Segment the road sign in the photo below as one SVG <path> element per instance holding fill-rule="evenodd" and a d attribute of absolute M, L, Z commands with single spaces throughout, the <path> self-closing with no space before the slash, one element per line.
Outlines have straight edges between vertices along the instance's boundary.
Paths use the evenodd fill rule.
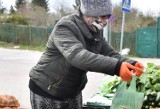
<path fill-rule="evenodd" d="M 130 12 L 131 10 L 131 0 L 122 0 L 122 10 L 126 12 Z"/>

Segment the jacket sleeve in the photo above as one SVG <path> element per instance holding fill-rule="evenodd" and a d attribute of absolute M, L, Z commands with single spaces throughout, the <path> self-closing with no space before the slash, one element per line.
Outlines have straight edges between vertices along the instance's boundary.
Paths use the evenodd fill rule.
<path fill-rule="evenodd" d="M 123 61 L 128 62 L 133 65 L 137 62 L 121 55 L 116 51 L 114 49 L 111 45 L 109 45 L 107 41 L 106 41 L 104 37 L 102 40 L 102 45 L 101 54 L 103 54 L 103 55 L 111 57 L 116 58 L 120 61 L 123 62 Z"/>
<path fill-rule="evenodd" d="M 100 54 L 96 54 L 91 52 L 86 49 L 85 48 L 80 40 L 77 39 L 76 36 L 73 31 L 69 28 L 65 26 L 57 26 L 54 30 L 53 34 L 51 35 L 51 39 L 49 40 L 53 40 L 55 45 L 67 61 L 72 65 L 82 70 L 89 71 L 99 72 L 104 73 L 111 75 L 114 75 L 115 70 L 118 59 L 107 56 L 102 55 Z"/>

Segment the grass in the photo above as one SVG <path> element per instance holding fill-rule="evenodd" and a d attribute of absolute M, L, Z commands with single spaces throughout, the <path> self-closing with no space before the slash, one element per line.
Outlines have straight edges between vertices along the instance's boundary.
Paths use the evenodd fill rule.
<path fill-rule="evenodd" d="M 0 47 L 7 47 L 8 48 L 16 46 L 15 45 L 11 43 L 1 42 L 0 43 Z"/>
<path fill-rule="evenodd" d="M 17 44 L 2 42 L 0 42 L 0 47 L 8 48 L 13 49 L 17 49 L 30 50 L 43 51 L 44 51 L 45 47 L 45 45 L 38 45 L 40 46 L 36 45 L 38 46 L 34 45 L 25 45 Z"/>
<path fill-rule="evenodd" d="M 41 51 L 41 52 L 45 50 L 45 45 L 38 45 L 40 46 L 32 45 L 18 45 L 11 43 L 1 42 L 0 40 L 0 47 L 8 48 L 13 49 L 17 48 L 16 49 L 30 50 Z M 137 55 L 136 54 L 135 52 L 134 54 L 130 54 L 125 57 L 141 57 Z M 160 57 L 156 57 L 159 59 L 160 59 Z"/>
<path fill-rule="evenodd" d="M 36 46 L 32 45 L 20 45 L 20 49 L 26 49 L 30 50 L 43 51 L 45 50 L 45 46 L 43 45 Z"/>

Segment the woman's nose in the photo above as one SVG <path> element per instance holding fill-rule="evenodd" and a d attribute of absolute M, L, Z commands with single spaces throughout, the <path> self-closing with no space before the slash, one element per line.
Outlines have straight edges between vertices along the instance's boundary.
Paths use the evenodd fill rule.
<path fill-rule="evenodd" d="M 101 19 L 101 23 L 104 25 L 107 25 L 107 19 Z"/>

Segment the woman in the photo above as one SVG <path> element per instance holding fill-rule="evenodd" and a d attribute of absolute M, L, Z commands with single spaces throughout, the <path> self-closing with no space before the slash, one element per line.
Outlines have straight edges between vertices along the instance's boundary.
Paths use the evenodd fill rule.
<path fill-rule="evenodd" d="M 132 77 L 132 72 L 129 70 L 134 70 L 134 71 L 138 77 L 144 72 L 140 69 L 144 67 L 141 63 L 124 57 L 117 53 L 108 43 L 103 36 L 102 28 L 107 25 L 107 21 L 110 17 L 112 13 L 112 5 L 110 0 L 81 0 L 80 6 L 75 13 L 68 16 L 62 18 L 55 26 L 51 34 L 47 43 L 46 48 L 44 52 L 36 66 L 31 70 L 30 74 L 30 78 L 29 87 L 31 91 L 31 101 L 32 109 L 82 109 L 82 97 L 81 93 L 85 86 L 87 82 L 87 77 L 86 75 L 87 71 L 99 72 L 110 75 L 117 75 L 121 77 L 125 81 L 130 81 Z"/>

